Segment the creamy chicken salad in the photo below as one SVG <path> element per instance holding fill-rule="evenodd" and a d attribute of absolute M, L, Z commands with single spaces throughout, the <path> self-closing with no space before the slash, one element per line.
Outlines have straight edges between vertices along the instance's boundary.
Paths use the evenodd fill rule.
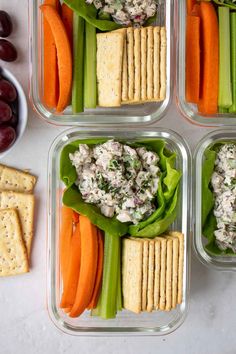
<path fill-rule="evenodd" d="M 134 148 L 113 140 L 109 140 L 102 144 L 91 147 L 85 144 L 80 144 L 78 150 L 69 156 L 73 166 L 75 166 L 78 177 L 76 183 L 85 202 L 95 204 L 100 208 L 102 214 L 110 218 L 114 216 L 121 222 L 130 222 L 134 224 L 149 217 L 156 209 L 154 201 L 158 188 L 161 172 L 158 165 L 159 157 L 155 152 L 149 151 L 144 147 Z"/>
<path fill-rule="evenodd" d="M 99 10 L 112 16 L 113 20 L 118 23 L 125 26 L 130 26 L 132 23 L 135 24 L 143 25 L 147 19 L 155 15 L 157 11 L 158 4 L 158 0 L 85 0 L 89 4 L 93 4 Z"/>
<path fill-rule="evenodd" d="M 229 248 L 236 252 L 236 144 L 226 144 L 221 147 L 217 155 L 214 172 L 211 179 L 211 183 L 213 188 L 215 199 L 214 215 L 215 215 L 217 222 L 217 229 L 214 233 L 218 247 L 222 250 Z"/>

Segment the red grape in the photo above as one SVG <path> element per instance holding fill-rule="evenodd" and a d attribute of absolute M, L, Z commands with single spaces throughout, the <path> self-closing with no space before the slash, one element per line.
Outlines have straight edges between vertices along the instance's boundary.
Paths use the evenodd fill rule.
<path fill-rule="evenodd" d="M 12 22 L 10 17 L 7 12 L 3 11 L 0 11 L 0 37 L 7 37 L 11 34 L 12 30 Z"/>
<path fill-rule="evenodd" d="M 1 127 L 0 128 L 0 152 L 2 152 L 9 148 L 14 142 L 16 138 L 16 134 L 14 129 L 11 127 L 7 126 L 3 126 Z"/>
<path fill-rule="evenodd" d="M 8 125 L 13 127 L 16 128 L 18 124 L 18 115 L 16 113 L 12 113 L 12 117 L 11 118 L 7 123 Z"/>
<path fill-rule="evenodd" d="M 5 102 L 0 100 L 0 124 L 4 123 L 10 120 L 12 116 L 12 110 L 10 106 Z"/>
<path fill-rule="evenodd" d="M 12 102 L 15 101 L 16 97 L 17 97 L 17 93 L 15 87 L 8 81 L 4 79 L 1 79 L 0 82 L 0 99 L 2 99 L 8 102 Z"/>
<path fill-rule="evenodd" d="M 0 59 L 5 61 L 9 62 L 13 61 L 17 59 L 17 53 L 16 49 L 12 43 L 4 39 L 0 39 Z"/>

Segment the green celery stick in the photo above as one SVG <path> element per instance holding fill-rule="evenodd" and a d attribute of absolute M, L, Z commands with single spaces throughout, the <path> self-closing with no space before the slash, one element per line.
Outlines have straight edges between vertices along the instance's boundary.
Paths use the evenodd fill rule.
<path fill-rule="evenodd" d="M 219 90 L 218 105 L 219 107 L 228 108 L 232 105 L 232 94 L 231 85 L 230 50 L 230 12 L 229 8 L 225 7 L 218 7 L 219 23 Z"/>
<path fill-rule="evenodd" d="M 227 108 L 219 107 L 218 108 L 218 112 L 221 113 L 228 113 L 229 110 Z"/>
<path fill-rule="evenodd" d="M 96 108 L 97 102 L 97 94 L 96 71 L 96 28 L 87 22 L 85 24 L 85 62 L 84 85 L 84 104 L 85 108 Z"/>
<path fill-rule="evenodd" d="M 232 98 L 233 102 L 231 106 L 229 108 L 229 112 L 231 113 L 235 113 L 236 111 L 236 12 L 232 12 L 230 15 L 231 27 L 231 69 L 232 89 Z"/>
<path fill-rule="evenodd" d="M 101 295 L 101 303 L 100 316 L 105 319 L 115 318 L 117 309 L 117 289 L 118 267 L 118 263 L 120 251 L 120 238 L 117 236 L 115 236 L 105 233 L 104 261 L 103 272 L 102 288 Z"/>
<path fill-rule="evenodd" d="M 122 298 L 121 281 L 121 246 L 119 247 L 118 264 L 118 268 L 117 285 L 117 311 L 122 311 Z"/>
<path fill-rule="evenodd" d="M 84 73 L 83 75 L 84 67 L 84 32 L 85 22 L 83 18 L 79 16 L 74 12 L 73 17 L 73 75 L 72 98 L 72 107 L 73 113 L 83 112 L 83 87 Z"/>

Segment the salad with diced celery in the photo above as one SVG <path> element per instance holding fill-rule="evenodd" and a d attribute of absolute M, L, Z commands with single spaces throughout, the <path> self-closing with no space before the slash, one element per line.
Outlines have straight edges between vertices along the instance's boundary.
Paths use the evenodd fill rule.
<path fill-rule="evenodd" d="M 78 176 L 76 183 L 85 202 L 97 205 L 100 209 L 102 214 L 110 218 L 115 215 L 118 220 L 122 222 L 129 222 L 136 224 L 140 221 L 146 219 L 155 211 L 154 198 L 158 188 L 160 169 L 158 165 L 159 157 L 155 152 L 147 151 L 145 147 L 133 148 L 127 145 L 111 140 L 110 140 L 105 143 L 91 148 L 85 144 L 80 144 L 78 149 L 74 154 L 70 154 L 70 158 Z"/>
<path fill-rule="evenodd" d="M 202 214 L 203 234 L 207 237 L 209 242 L 205 248 L 212 254 L 236 254 L 236 146 L 235 142 L 230 142 L 228 143 L 220 143 L 216 144 L 205 152 L 205 158 L 202 175 Z"/>

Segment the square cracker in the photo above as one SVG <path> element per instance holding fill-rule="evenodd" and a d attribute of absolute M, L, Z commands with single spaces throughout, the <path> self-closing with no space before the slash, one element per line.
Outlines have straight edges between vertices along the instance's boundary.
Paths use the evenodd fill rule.
<path fill-rule="evenodd" d="M 142 101 L 146 100 L 147 96 L 147 29 L 144 27 L 142 27 L 141 30 L 141 101 Z"/>
<path fill-rule="evenodd" d="M 161 242 L 161 254 L 160 281 L 160 294 L 159 309 L 161 310 L 165 310 L 166 296 L 166 264 L 167 246 L 167 240 L 163 237 L 156 237 L 155 240 L 160 240 Z"/>
<path fill-rule="evenodd" d="M 143 248 L 143 243 L 132 239 L 125 238 L 122 242 L 123 242 L 122 256 L 122 279 L 123 301 L 123 307 L 126 309 L 136 313 L 141 313 L 142 279 L 142 270 Z"/>
<path fill-rule="evenodd" d="M 161 262 L 161 241 L 155 239 L 155 259 L 154 278 L 154 309 L 158 309 L 159 305 L 160 293 L 160 280 Z"/>
<path fill-rule="evenodd" d="M 153 73 L 154 79 L 153 77 L 154 85 L 154 94 L 153 92 L 154 99 L 158 100 L 160 96 L 160 27 L 156 26 L 153 30 L 154 44 L 153 64 L 154 74 Z"/>
<path fill-rule="evenodd" d="M 147 99 L 153 99 L 153 49 L 154 45 L 153 36 L 153 27 L 151 26 L 149 27 L 147 27 Z"/>
<path fill-rule="evenodd" d="M 0 208 L 5 209 L 12 208 L 17 209 L 20 220 L 21 227 L 23 236 L 28 254 L 28 258 L 30 255 L 31 247 L 33 235 L 33 226 L 34 204 L 34 196 L 31 194 L 26 194 L 15 192 L 8 191 L 0 192 Z"/>
<path fill-rule="evenodd" d="M 147 301 L 147 310 L 148 312 L 152 312 L 153 308 L 154 294 L 153 296 L 154 290 L 154 260 L 155 244 L 154 240 L 150 240 L 149 243 L 149 247 L 148 266 L 148 282 Z"/>
<path fill-rule="evenodd" d="M 132 27 L 128 27 L 130 28 L 127 28 L 127 49 L 128 69 L 128 98 L 129 100 L 133 100 L 134 98 L 134 32 Z"/>
<path fill-rule="evenodd" d="M 166 29 L 165 27 L 161 27 L 160 30 L 160 38 L 161 42 L 160 55 L 160 99 L 163 100 L 165 99 L 166 95 L 166 81 L 167 77 L 166 72 L 166 53 L 167 49 L 166 36 Z"/>
<path fill-rule="evenodd" d="M 8 209 L 4 210 L 0 210 L 0 276 L 7 276 L 20 274 L 28 272 L 29 268 L 26 248 L 22 237 L 20 224 L 17 212 L 13 209 Z"/>
<path fill-rule="evenodd" d="M 180 304 L 182 303 L 183 291 L 183 280 L 184 262 L 184 234 L 180 233 L 182 232 L 174 231 L 170 231 L 169 234 L 170 235 L 178 238 L 179 242 L 179 254 L 178 273 L 178 290 L 177 303 Z"/>
<path fill-rule="evenodd" d="M 102 107 L 116 107 L 121 105 L 122 67 L 123 54 L 124 44 L 124 37 L 123 33 L 119 32 L 109 32 L 107 33 L 101 33 L 97 34 L 97 74 L 98 96 L 98 105 Z"/>
<path fill-rule="evenodd" d="M 8 190 L 17 192 L 28 193 L 32 192 L 34 188 L 36 181 L 36 177 L 28 173 L 0 164 L 0 191 L 3 190 Z"/>
<path fill-rule="evenodd" d="M 140 32 L 140 28 L 135 28 L 134 31 L 134 101 L 140 101 L 141 97 L 141 43 Z"/>
<path fill-rule="evenodd" d="M 167 248 L 166 267 L 166 305 L 165 309 L 166 311 L 170 311 L 172 306 L 172 269 L 173 251 L 173 240 L 169 238 L 167 238 Z"/>

